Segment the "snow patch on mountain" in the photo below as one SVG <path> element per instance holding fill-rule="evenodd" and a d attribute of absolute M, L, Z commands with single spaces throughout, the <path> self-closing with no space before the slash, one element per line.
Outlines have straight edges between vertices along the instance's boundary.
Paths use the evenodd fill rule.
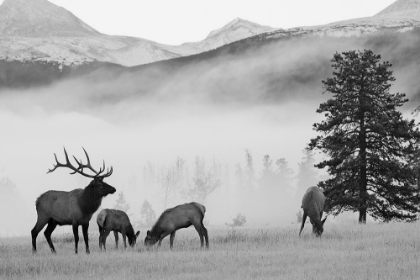
<path fill-rule="evenodd" d="M 271 31 L 276 30 L 275 28 L 260 25 L 243 19 L 237 18 L 229 23 L 223 27 L 219 29 L 212 31 L 203 42 L 208 45 L 208 49 L 213 49 L 221 46 L 222 45 L 226 44 L 246 38 L 252 36 Z"/>
<path fill-rule="evenodd" d="M 184 55 L 188 55 L 200 53 L 206 51 L 212 50 L 227 44 L 260 34 L 278 29 L 272 27 L 264 26 L 245 20 L 238 18 L 223 26 L 222 28 L 211 31 L 209 35 L 203 40 L 198 42 L 189 43 L 185 43 L 179 46 L 174 47 L 170 47 L 171 50 Z"/>
<path fill-rule="evenodd" d="M 111 59 L 110 61 L 116 63 L 127 66 L 131 66 L 150 63 L 161 60 L 175 58 L 182 56 L 178 53 L 169 51 L 164 46 L 151 41 L 145 40 L 140 40 L 140 41 L 125 47 L 119 49 L 113 50 L 108 51 L 107 53 Z"/>

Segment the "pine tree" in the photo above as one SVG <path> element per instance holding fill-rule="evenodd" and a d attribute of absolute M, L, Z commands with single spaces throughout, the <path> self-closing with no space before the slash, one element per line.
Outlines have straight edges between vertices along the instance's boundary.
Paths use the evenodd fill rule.
<path fill-rule="evenodd" d="M 265 190 L 276 188 L 275 173 L 274 173 L 272 165 L 273 165 L 273 161 L 268 154 L 263 157 L 263 169 L 261 174 L 260 183 L 261 187 Z"/>
<path fill-rule="evenodd" d="M 156 214 L 151 205 L 146 199 L 143 203 L 140 211 L 141 219 L 139 222 L 140 227 L 149 227 L 153 225 L 156 221 Z"/>
<path fill-rule="evenodd" d="M 255 182 L 255 176 L 253 164 L 253 158 L 251 153 L 247 148 L 245 151 L 246 166 L 245 171 L 246 180 L 245 178 L 246 189 L 250 189 L 254 188 Z"/>
<path fill-rule="evenodd" d="M 275 164 L 276 166 L 276 181 L 280 188 L 283 194 L 284 193 L 288 191 L 286 190 L 290 190 L 292 189 L 291 185 L 293 180 L 294 174 L 294 173 L 293 169 L 289 167 L 287 160 L 284 158 L 278 158 Z"/>
<path fill-rule="evenodd" d="M 315 167 L 315 159 L 312 151 L 304 148 L 303 152 L 304 156 L 301 161 L 298 165 L 298 173 L 296 177 L 297 181 L 297 187 L 295 196 L 299 203 L 301 203 L 302 198 L 308 188 L 317 184 L 318 180 L 317 171 Z"/>
<path fill-rule="evenodd" d="M 121 210 L 127 213 L 130 207 L 126 200 L 125 199 L 123 192 L 122 191 L 118 193 L 118 197 L 115 203 L 114 208 L 120 210 Z"/>
<path fill-rule="evenodd" d="M 347 210 L 359 212 L 359 223 L 366 223 L 366 214 L 383 221 L 398 220 L 410 221 L 416 219 L 419 208 L 419 190 L 415 171 L 411 163 L 418 150 L 420 134 L 414 120 L 406 120 L 396 109 L 408 101 L 403 93 L 390 94 L 391 83 L 396 80 L 389 69 L 392 65 L 388 62 L 380 62 L 380 55 L 375 55 L 371 50 L 351 51 L 340 54 L 336 53 L 332 60 L 334 70 L 333 77 L 323 81 L 326 92 L 332 93 L 332 98 L 321 104 L 317 112 L 325 115 L 326 120 L 314 124 L 314 129 L 322 135 L 310 140 L 310 150 L 319 149 L 329 157 L 315 166 L 319 168 L 326 168 L 331 178 L 319 183 L 327 198 L 326 205 L 327 211 L 335 215 Z"/>

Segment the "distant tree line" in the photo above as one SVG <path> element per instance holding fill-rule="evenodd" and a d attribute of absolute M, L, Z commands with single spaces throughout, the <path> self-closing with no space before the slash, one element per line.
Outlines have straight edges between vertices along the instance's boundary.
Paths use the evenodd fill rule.
<path fill-rule="evenodd" d="M 262 156 L 262 168 L 260 172 L 256 171 L 251 150 L 245 149 L 244 163 L 236 163 L 232 174 L 228 165 L 214 159 L 209 163 L 198 155 L 193 162 L 193 170 L 190 174 L 184 159 L 178 157 L 172 165 L 158 169 L 149 161 L 144 167 L 144 182 L 160 189 L 161 202 L 165 208 L 178 198 L 204 203 L 217 190 L 224 187 L 236 186 L 235 195 L 240 207 L 245 208 L 252 202 L 268 202 L 261 208 L 287 204 L 291 199 L 299 210 L 302 196 L 308 187 L 318 185 L 326 194 L 326 212 L 335 215 L 346 211 L 359 212 L 359 223 L 366 223 L 366 215 L 384 221 L 396 220 L 411 221 L 417 219 L 420 209 L 420 134 L 417 123 L 413 120 L 405 119 L 398 109 L 408 101 L 403 93 L 391 93 L 390 88 L 395 79 L 392 75 L 390 62 L 380 62 L 381 57 L 368 50 L 336 53 L 331 61 L 334 69 L 333 76 L 323 81 L 325 92 L 333 95 L 326 102 L 321 103 L 317 112 L 325 116 L 325 120 L 314 124 L 314 129 L 319 135 L 311 140 L 303 155 L 296 172 L 290 167 L 286 158 L 274 159 L 268 154 Z M 314 151 L 322 151 L 323 157 L 322 161 L 315 160 Z M 326 170 L 329 175 L 320 177 L 317 168 Z M 145 202 L 144 207 L 151 210 L 151 205 Z M 420 106 L 415 112 L 420 112 Z"/>

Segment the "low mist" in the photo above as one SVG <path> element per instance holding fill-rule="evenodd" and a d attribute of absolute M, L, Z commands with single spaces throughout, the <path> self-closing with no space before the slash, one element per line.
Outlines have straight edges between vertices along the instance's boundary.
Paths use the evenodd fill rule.
<path fill-rule="evenodd" d="M 322 80 L 333 75 L 330 60 L 335 52 L 369 48 L 393 64 L 394 75 L 397 79 L 391 91 L 406 92 L 411 101 L 403 109 L 406 116 L 411 117 L 410 112 L 417 104 L 420 86 L 417 78 L 419 73 L 416 45 L 419 39 L 418 32 L 411 37 L 400 34 L 361 38 L 300 38 L 226 48 L 194 57 L 130 69 L 126 71 L 102 69 L 86 75 L 66 79 L 45 87 L 0 91 L 0 125 L 1 129 L 0 162 L 0 178 L 6 178 L 0 188 L 4 200 L 15 201 L 0 209 L 14 214 L 5 220 L 8 226 L 0 230 L 0 235 L 28 235 L 36 221 L 35 199 L 42 193 L 49 190 L 69 190 L 86 187 L 90 180 L 63 168 L 46 175 L 55 162 L 54 152 L 60 162 L 64 161 L 64 146 L 70 155 L 84 160 L 83 147 L 87 150 L 94 166 L 99 167 L 104 159 L 107 166 L 113 166 L 114 174 L 105 180 L 117 189 L 117 193 L 106 197 L 102 203 L 102 208 L 113 208 L 121 191 L 130 207 L 128 211 L 133 222 L 140 219 L 140 209 L 146 199 L 158 215 L 165 209 L 192 200 L 187 191 L 194 186 L 194 178 L 198 161 L 206 174 L 211 174 L 220 184 L 202 201 L 207 209 L 205 221 L 211 226 L 227 226 L 239 212 L 247 218 L 246 226 L 284 226 L 296 222 L 303 191 L 327 175 L 313 167 L 313 163 L 303 151 L 313 136 L 312 124 L 323 119 L 315 110 L 331 96 L 323 93 Z M 180 158 L 183 162 L 182 179 L 175 184 L 174 191 L 165 196 L 163 176 L 172 169 Z M 287 167 L 287 178 L 277 176 L 280 166 Z M 253 178 L 249 177 L 249 155 L 252 159 Z M 303 168 L 306 163 L 310 163 L 309 171 Z M 322 155 L 313 154 L 316 162 Z M 267 170 L 277 175 L 268 175 Z"/>

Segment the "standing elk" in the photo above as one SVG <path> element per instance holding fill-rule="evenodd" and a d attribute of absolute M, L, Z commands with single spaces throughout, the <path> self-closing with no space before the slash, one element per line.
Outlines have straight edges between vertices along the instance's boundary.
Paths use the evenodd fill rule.
<path fill-rule="evenodd" d="M 107 177 L 111 176 L 113 172 L 112 166 L 106 173 L 102 174 L 105 170 L 105 162 L 98 172 L 91 166 L 89 156 L 83 147 L 87 160 L 87 164 L 83 164 L 74 157 L 78 165 L 77 169 L 70 162 L 66 151 L 64 147 L 66 163 L 64 164 L 58 162 L 56 154 L 54 154 L 56 162 L 53 168 L 48 170 L 47 174 L 54 171 L 59 167 L 66 167 L 74 171 L 69 174 L 80 174 L 86 177 L 93 179 L 88 186 L 83 189 L 75 189 L 69 192 L 51 190 L 44 193 L 39 196 L 36 201 L 36 208 L 38 217 L 35 225 L 31 232 L 32 240 L 33 252 L 36 253 L 36 239 L 40 231 L 48 224 L 44 234 L 52 252 L 56 252 L 53 244 L 51 240 L 51 235 L 57 225 L 72 225 L 75 242 L 75 253 L 78 254 L 78 243 L 79 239 L 78 230 L 80 224 L 82 227 L 83 235 L 86 247 L 86 253 L 89 254 L 88 232 L 89 222 L 94 212 L 99 208 L 103 197 L 116 192 L 116 189 L 103 181 Z M 86 167 L 95 174 L 90 175 L 83 172 Z"/>
<path fill-rule="evenodd" d="M 99 239 L 99 246 L 102 251 L 102 245 L 106 251 L 106 239 L 110 232 L 110 230 L 114 232 L 116 247 L 118 250 L 118 231 L 122 234 L 125 250 L 127 248 L 126 243 L 126 237 L 128 237 L 129 246 L 133 247 L 136 243 L 137 238 L 140 234 L 140 230 L 135 233 L 132 225 L 127 215 L 124 211 L 113 209 L 104 209 L 100 211 L 97 217 L 97 222 L 99 229 L 100 236 Z"/>
<path fill-rule="evenodd" d="M 311 223 L 313 227 L 313 233 L 317 236 L 321 236 L 323 232 L 323 226 L 327 218 L 321 221 L 323 213 L 325 201 L 325 197 L 323 193 L 320 188 L 316 187 L 309 187 L 303 197 L 302 201 L 303 215 L 301 228 L 299 233 L 299 237 L 304 227 L 307 216 L 309 216 Z"/>
<path fill-rule="evenodd" d="M 207 249 L 209 246 L 207 229 L 203 226 L 203 221 L 206 209 L 203 205 L 195 202 L 191 202 L 168 209 L 164 211 L 150 231 L 147 231 L 147 235 L 144 242 L 144 246 L 153 246 L 157 241 L 160 247 L 162 239 L 168 235 L 170 235 L 170 247 L 172 250 L 175 233 L 178 229 L 187 228 L 192 225 L 194 226 L 198 233 L 200 238 L 202 249 L 204 245 L 203 235 L 205 238 Z"/>

